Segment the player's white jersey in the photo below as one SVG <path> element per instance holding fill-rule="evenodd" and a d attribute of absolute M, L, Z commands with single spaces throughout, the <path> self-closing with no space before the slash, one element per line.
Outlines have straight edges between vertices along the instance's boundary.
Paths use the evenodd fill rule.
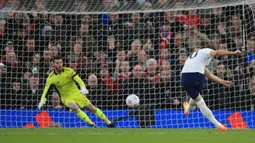
<path fill-rule="evenodd" d="M 182 73 L 193 73 L 198 72 L 202 74 L 204 74 L 205 68 L 210 62 L 212 58 L 211 54 L 210 56 L 210 51 L 213 49 L 205 48 L 203 49 L 201 49 L 193 53 L 188 57 L 182 70 Z"/>

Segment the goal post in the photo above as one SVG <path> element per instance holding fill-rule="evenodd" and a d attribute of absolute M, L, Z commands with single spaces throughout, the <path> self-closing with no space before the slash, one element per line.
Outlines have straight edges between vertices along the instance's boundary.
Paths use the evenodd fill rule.
<path fill-rule="evenodd" d="M 53 69 L 51 61 L 52 57 L 59 55 L 64 59 L 65 66 L 73 68 L 86 84 L 89 91 L 88 97 L 94 105 L 103 110 L 107 117 L 115 123 L 118 128 L 213 128 L 214 126 L 200 113 L 198 108 L 193 109 L 188 117 L 184 115 L 182 103 L 190 99 L 181 85 L 181 70 L 188 56 L 197 48 L 205 48 L 233 50 L 242 50 L 242 56 L 215 57 L 208 66 L 213 73 L 223 79 L 233 81 L 233 87 L 224 87 L 208 79 L 202 94 L 207 105 L 213 112 L 218 120 L 230 128 L 255 128 L 255 114 L 254 110 L 255 100 L 255 79 L 254 75 L 255 59 L 255 15 L 254 10 L 255 2 L 251 0 L 167 0 L 3 0 L 0 4 L 0 78 L 1 82 L 0 93 L 0 128 L 62 127 L 67 128 L 82 128 L 88 126 L 71 111 L 61 103 L 61 98 L 56 89 L 51 89 L 47 97 L 48 101 L 42 111 L 37 109 L 48 75 Z M 125 102 L 126 97 L 131 94 L 136 94 L 140 99 L 140 104 L 136 109 L 128 108 Z M 99 128 L 107 127 L 102 121 L 92 114 L 84 110 Z"/>

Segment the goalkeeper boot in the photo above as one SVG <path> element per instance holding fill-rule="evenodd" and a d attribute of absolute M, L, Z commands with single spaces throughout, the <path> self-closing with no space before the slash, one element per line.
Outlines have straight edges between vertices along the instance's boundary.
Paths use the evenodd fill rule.
<path fill-rule="evenodd" d="M 223 131 L 227 131 L 227 127 L 223 125 L 221 125 L 217 127 L 218 130 Z"/>
<path fill-rule="evenodd" d="M 189 114 L 189 110 L 188 112 L 186 109 L 188 105 L 188 102 L 184 102 L 183 105 L 184 110 L 184 114 L 187 115 Z"/>
<path fill-rule="evenodd" d="M 116 127 L 112 121 L 111 123 L 106 126 L 109 128 L 116 128 Z"/>
<path fill-rule="evenodd" d="M 97 128 L 95 125 L 95 124 L 91 125 L 90 124 L 91 128 Z"/>

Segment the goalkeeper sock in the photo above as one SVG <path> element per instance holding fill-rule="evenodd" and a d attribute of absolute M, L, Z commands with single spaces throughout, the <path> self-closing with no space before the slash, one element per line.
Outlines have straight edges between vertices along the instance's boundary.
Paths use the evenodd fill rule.
<path fill-rule="evenodd" d="M 196 102 L 191 98 L 190 97 L 189 103 L 186 109 L 189 113 L 190 111 L 191 110 L 196 106 Z"/>
<path fill-rule="evenodd" d="M 76 115 L 85 122 L 89 124 L 90 125 L 94 125 L 94 124 L 87 115 L 87 114 L 80 109 L 79 108 L 76 112 L 75 110 Z"/>
<path fill-rule="evenodd" d="M 222 124 L 217 121 L 212 113 L 212 112 L 207 106 L 205 103 L 206 102 L 202 99 L 204 98 L 201 98 L 200 101 L 196 102 L 196 103 L 200 109 L 200 110 L 205 117 L 210 121 L 217 127 L 221 125 Z"/>
<path fill-rule="evenodd" d="M 107 125 L 111 124 L 111 120 L 110 122 L 109 120 L 105 115 L 100 109 L 96 108 L 96 111 L 94 113 L 95 115 L 104 121 Z"/>

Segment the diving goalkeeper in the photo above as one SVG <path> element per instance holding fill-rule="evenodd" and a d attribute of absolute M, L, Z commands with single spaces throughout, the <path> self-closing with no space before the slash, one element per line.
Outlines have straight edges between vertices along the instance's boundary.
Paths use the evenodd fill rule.
<path fill-rule="evenodd" d="M 76 113 L 77 116 L 85 122 L 89 124 L 92 128 L 93 128 L 97 127 L 95 125 L 86 114 L 86 113 L 81 110 L 80 108 L 84 108 L 84 107 L 89 111 L 93 113 L 105 122 L 109 128 L 115 128 L 114 124 L 110 121 L 108 119 L 103 112 L 92 104 L 90 102 L 85 95 L 89 93 L 89 92 L 86 88 L 84 83 L 81 79 L 75 72 L 73 69 L 69 68 L 63 67 L 63 61 L 61 57 L 57 56 L 52 59 L 54 69 L 49 75 L 47 79 L 46 85 L 42 95 L 40 103 L 38 104 L 38 108 L 41 109 L 46 102 L 46 96 L 51 86 L 55 86 L 59 92 L 60 94 L 62 103 Z M 75 84 L 78 83 L 80 87 L 80 91 L 77 85 Z"/>

